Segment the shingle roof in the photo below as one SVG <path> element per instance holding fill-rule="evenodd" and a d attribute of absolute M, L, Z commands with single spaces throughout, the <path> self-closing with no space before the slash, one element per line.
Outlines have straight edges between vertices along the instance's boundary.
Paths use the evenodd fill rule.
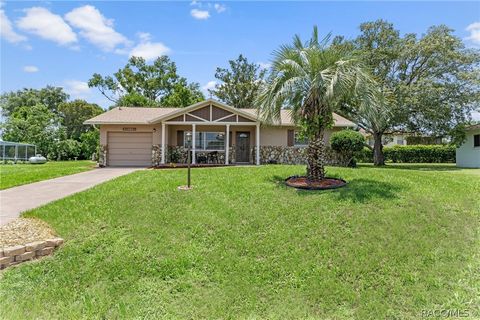
<path fill-rule="evenodd" d="M 110 110 L 86 121 L 85 120 L 85 124 L 147 124 L 152 119 L 162 116 L 166 115 L 174 111 L 178 110 L 178 108 L 156 108 L 134 107 L 117 107 Z"/>
<path fill-rule="evenodd" d="M 467 132 L 468 131 L 471 131 L 480 129 L 480 123 L 466 127 Z"/>
<path fill-rule="evenodd" d="M 117 107 L 86 121 L 85 124 L 145 124 L 152 123 L 153 120 L 161 119 L 184 108 L 155 108 L 133 107 Z M 339 127 L 352 127 L 356 125 L 347 119 L 334 113 L 334 126 Z M 281 122 L 274 125 L 283 126 L 294 126 L 289 110 L 282 110 L 281 115 Z M 238 109 L 249 115 L 257 119 L 257 109 Z"/>
<path fill-rule="evenodd" d="M 354 127 L 355 125 L 356 124 L 347 119 L 335 113 L 333 113 L 334 122 L 334 126 L 341 127 Z M 293 119 L 292 121 L 290 110 L 281 110 L 281 116 L 280 123 L 275 125 L 284 126 L 293 126 L 294 124 Z M 257 109 L 241 109 L 244 111 L 256 117 L 257 117 Z"/>

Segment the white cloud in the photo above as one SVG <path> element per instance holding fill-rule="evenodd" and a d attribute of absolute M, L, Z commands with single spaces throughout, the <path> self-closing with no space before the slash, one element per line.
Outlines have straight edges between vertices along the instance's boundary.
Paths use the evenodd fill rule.
<path fill-rule="evenodd" d="M 29 73 L 35 73 L 39 71 L 39 68 L 35 66 L 31 65 L 28 65 L 23 67 L 23 71 Z"/>
<path fill-rule="evenodd" d="M 480 111 L 473 111 L 471 115 L 473 120 L 478 121 L 480 121 Z"/>
<path fill-rule="evenodd" d="M 105 51 L 113 51 L 118 45 L 129 45 L 130 41 L 124 36 L 113 29 L 113 19 L 108 19 L 102 15 L 100 11 L 93 6 L 89 5 L 85 5 L 74 9 L 66 14 L 65 18 L 69 24 L 76 28 L 80 29 L 80 35 L 85 38 L 90 42 Z"/>
<path fill-rule="evenodd" d="M 72 98 L 76 99 L 80 99 L 85 98 L 90 95 L 91 91 L 91 88 L 89 88 L 87 82 L 85 82 L 77 80 L 66 80 L 65 83 L 64 88 L 66 92 L 72 96 Z"/>
<path fill-rule="evenodd" d="M 143 57 L 146 61 L 153 60 L 162 55 L 168 54 L 171 50 L 167 46 L 160 42 L 151 42 L 151 34 L 143 32 L 137 34 L 140 39 L 140 43 L 135 46 L 129 53 L 130 57 L 131 56 Z"/>
<path fill-rule="evenodd" d="M 150 41 L 151 39 L 151 34 L 147 32 L 138 32 L 137 35 L 142 42 Z"/>
<path fill-rule="evenodd" d="M 226 10 L 226 6 L 218 3 L 216 3 L 215 2 L 214 7 L 217 12 L 217 13 L 221 13 L 225 11 Z"/>
<path fill-rule="evenodd" d="M 16 43 L 20 42 L 28 40 L 27 39 L 26 37 L 17 33 L 13 30 L 13 27 L 11 22 L 6 15 L 4 11 L 5 10 L 0 10 L 0 36 L 4 38 L 8 41 L 12 43 Z"/>
<path fill-rule="evenodd" d="M 469 31 L 470 33 L 470 34 L 466 39 L 477 45 L 480 45 L 480 22 L 475 22 L 466 27 L 466 31 Z"/>
<path fill-rule="evenodd" d="M 208 92 L 209 89 L 214 89 L 217 83 L 216 81 L 209 81 L 210 82 L 206 82 L 208 83 L 206 84 L 201 88 L 206 92 Z"/>
<path fill-rule="evenodd" d="M 271 63 L 265 62 L 258 62 L 257 64 L 259 65 L 261 69 L 269 69 L 271 67 Z"/>
<path fill-rule="evenodd" d="M 200 5 L 199 1 L 195 0 L 193 0 L 190 4 L 191 6 L 195 6 Z"/>
<path fill-rule="evenodd" d="M 196 19 L 201 20 L 205 20 L 209 18 L 210 16 L 210 15 L 209 11 L 205 10 L 193 9 L 190 12 L 191 16 L 195 18 Z"/>
<path fill-rule="evenodd" d="M 77 37 L 68 24 L 59 16 L 42 7 L 34 7 L 27 9 L 25 9 L 26 15 L 17 21 L 17 26 L 23 30 L 39 36 L 45 39 L 50 40 L 62 45 L 68 45 L 77 42 Z"/>

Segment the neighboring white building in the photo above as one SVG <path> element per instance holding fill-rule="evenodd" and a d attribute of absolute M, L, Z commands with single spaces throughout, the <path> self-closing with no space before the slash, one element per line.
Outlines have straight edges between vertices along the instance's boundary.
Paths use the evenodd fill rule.
<path fill-rule="evenodd" d="M 480 168 L 480 124 L 476 124 L 478 125 L 473 125 L 467 128 L 466 136 L 466 140 L 461 146 L 456 149 L 456 165 L 459 167 L 476 168 Z"/>
<path fill-rule="evenodd" d="M 441 144 L 448 143 L 448 140 L 439 137 L 435 137 L 423 136 L 417 133 L 411 132 L 405 132 L 398 131 L 394 132 L 387 132 L 383 134 L 382 141 L 382 145 L 385 147 L 392 147 L 398 145 L 412 145 Z M 374 145 L 374 141 L 373 136 L 369 133 L 364 134 L 368 144 L 373 147 Z M 417 137 L 417 141 L 409 141 L 409 139 L 412 139 Z"/>
<path fill-rule="evenodd" d="M 384 134 L 382 138 L 382 143 L 384 147 L 390 147 L 396 145 L 407 145 L 406 137 L 410 134 L 406 133 L 399 132 L 395 132 L 393 133 L 384 133 Z M 365 134 L 366 139 L 368 144 L 373 147 L 374 145 L 374 139 L 372 135 L 368 133 L 369 134 Z"/>

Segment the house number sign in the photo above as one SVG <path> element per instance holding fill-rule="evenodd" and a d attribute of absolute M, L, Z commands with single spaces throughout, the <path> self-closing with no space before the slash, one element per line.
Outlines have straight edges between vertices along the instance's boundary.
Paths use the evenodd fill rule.
<path fill-rule="evenodd" d="M 130 132 L 135 132 L 136 130 L 136 128 L 134 127 L 125 127 L 124 126 L 123 131 Z"/>

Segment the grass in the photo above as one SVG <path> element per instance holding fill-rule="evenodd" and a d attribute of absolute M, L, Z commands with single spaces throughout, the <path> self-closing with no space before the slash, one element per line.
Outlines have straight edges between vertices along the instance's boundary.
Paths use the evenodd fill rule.
<path fill-rule="evenodd" d="M 39 164 L 35 165 L 31 164 L 10 164 L 0 165 L 0 190 L 30 183 L 72 174 L 89 170 L 94 167 L 95 163 L 91 161 L 86 160 L 84 161 L 51 161 L 44 164 Z"/>
<path fill-rule="evenodd" d="M 180 192 L 175 187 L 185 184 L 186 170 L 144 170 L 125 176 L 27 213 L 50 223 L 66 241 L 65 245 L 51 257 L 5 270 L 0 277 L 0 319 L 34 319 L 69 318 L 102 319 L 132 318 L 147 319 L 170 318 L 244 318 L 393 319 L 419 319 L 425 310 L 467 310 L 470 319 L 480 318 L 480 187 L 479 170 L 445 170 L 433 167 L 429 170 L 414 170 L 410 167 L 397 166 L 381 169 L 365 166 L 356 169 L 329 168 L 327 174 L 349 180 L 347 188 L 320 192 L 300 191 L 282 185 L 284 177 L 305 172 L 300 165 L 193 169 L 194 191 Z"/>

